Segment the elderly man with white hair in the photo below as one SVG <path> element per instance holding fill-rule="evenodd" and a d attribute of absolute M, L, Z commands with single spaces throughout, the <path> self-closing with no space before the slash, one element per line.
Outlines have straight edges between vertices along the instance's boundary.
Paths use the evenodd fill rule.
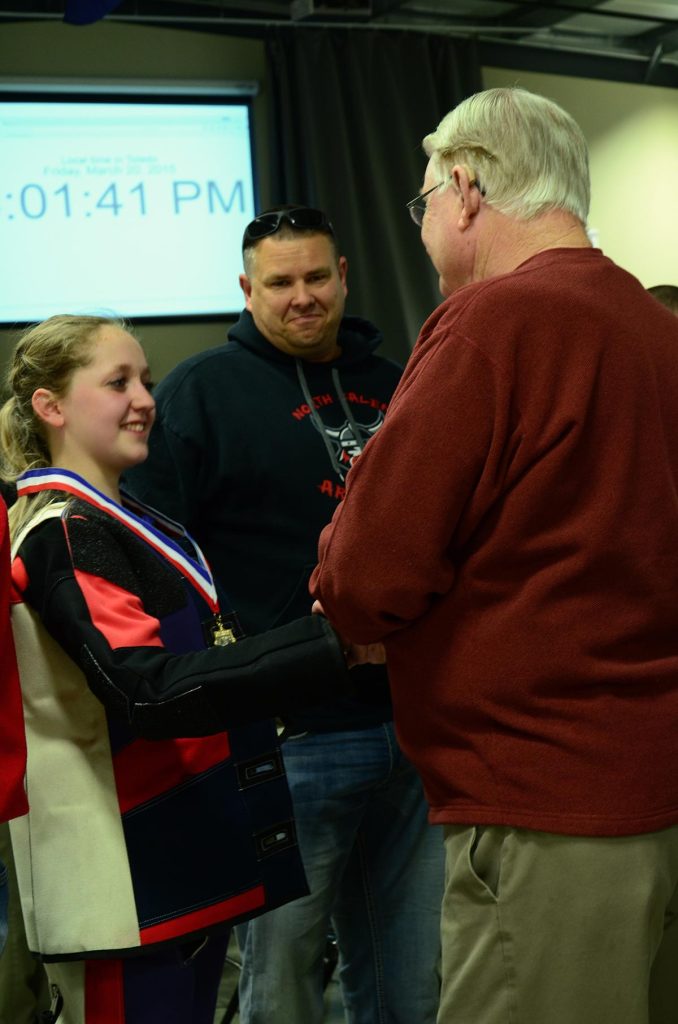
<path fill-rule="evenodd" d="M 442 910 L 444 987 L 438 1024 L 660 1024 L 678 1017 L 678 418 L 678 328 L 636 279 L 590 245 L 586 227 L 589 199 L 588 150 L 581 130 L 564 109 L 522 89 L 494 89 L 475 94 L 449 113 L 423 143 L 429 160 L 420 196 L 408 204 L 439 277 L 443 301 L 425 324 L 381 429 L 348 474 L 346 496 L 320 540 L 320 561 L 311 583 L 318 605 L 343 634 L 359 642 L 385 644 L 400 743 L 423 777 L 432 821 L 446 827 L 447 884 Z M 641 173 L 632 214 L 640 217 L 647 196 Z"/>

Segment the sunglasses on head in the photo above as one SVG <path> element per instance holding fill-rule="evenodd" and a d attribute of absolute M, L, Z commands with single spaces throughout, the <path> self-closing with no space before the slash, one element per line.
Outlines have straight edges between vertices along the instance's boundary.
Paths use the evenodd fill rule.
<path fill-rule="evenodd" d="M 304 207 L 295 207 L 288 209 L 276 210 L 263 213 L 258 216 L 246 227 L 243 238 L 243 248 L 252 243 L 277 232 L 282 222 L 286 221 L 293 227 L 304 229 L 315 229 L 334 236 L 333 227 L 322 211 L 316 209 Z"/>

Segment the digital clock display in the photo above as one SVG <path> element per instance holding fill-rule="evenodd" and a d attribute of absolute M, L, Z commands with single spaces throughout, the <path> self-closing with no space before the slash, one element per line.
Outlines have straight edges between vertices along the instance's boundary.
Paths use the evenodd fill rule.
<path fill-rule="evenodd" d="M 0 320 L 7 323 L 37 320 L 56 312 L 110 312 L 131 318 L 235 313 L 243 306 L 238 280 L 241 267 L 240 242 L 245 225 L 255 216 L 250 115 L 248 102 L 57 102 L 1 100 L 0 109 Z"/>
<path fill-rule="evenodd" d="M 223 196 L 218 182 L 211 180 L 204 182 L 182 179 L 167 181 L 155 187 L 142 179 L 134 185 L 118 180 L 105 183 L 103 190 L 70 186 L 67 182 L 56 189 L 37 182 L 29 182 L 21 186 L 16 194 L 9 192 L 0 201 L 0 217 L 3 213 L 10 220 L 20 215 L 31 220 L 39 220 L 48 215 L 55 217 L 92 216 L 101 211 L 115 216 L 124 215 L 130 217 L 147 216 L 149 199 L 152 194 L 152 202 L 163 204 L 167 212 L 176 216 L 196 212 L 193 202 L 205 203 L 210 214 L 242 212 L 244 205 L 244 187 L 242 178 L 233 182 L 230 195 Z"/>

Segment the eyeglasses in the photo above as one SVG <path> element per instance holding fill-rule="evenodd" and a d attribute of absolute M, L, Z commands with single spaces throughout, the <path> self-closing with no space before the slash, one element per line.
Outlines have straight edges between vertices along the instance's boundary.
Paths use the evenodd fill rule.
<path fill-rule="evenodd" d="M 423 193 L 416 196 L 411 200 L 406 203 L 406 207 L 409 211 L 411 218 L 418 227 L 422 227 L 423 218 L 427 208 L 427 203 L 423 201 L 434 191 L 447 182 L 441 181 Z M 469 181 L 469 187 L 475 187 L 479 189 L 481 195 L 484 197 L 486 193 L 485 189 L 481 188 L 477 180 L 473 179 Z"/>
<path fill-rule="evenodd" d="M 249 223 L 245 230 L 242 245 L 243 249 L 249 245 L 277 232 L 280 228 L 282 222 L 287 221 L 291 226 L 302 229 L 310 229 L 329 234 L 334 237 L 334 230 L 331 224 L 322 211 L 316 209 L 304 207 L 295 207 L 288 209 L 282 209 L 262 213 Z"/>

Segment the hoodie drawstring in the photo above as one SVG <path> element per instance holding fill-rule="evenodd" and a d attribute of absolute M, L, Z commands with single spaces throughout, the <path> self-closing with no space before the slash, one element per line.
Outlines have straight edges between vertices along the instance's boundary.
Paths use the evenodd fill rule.
<path fill-rule="evenodd" d="M 315 406 L 304 371 L 302 361 L 295 358 L 297 374 L 301 389 L 313 422 L 322 438 L 329 456 L 331 464 L 338 476 L 343 479 L 347 467 L 341 465 L 336 456 L 330 439 L 325 432 L 323 420 Z M 365 443 L 360 432 L 342 388 L 338 371 L 335 367 L 331 372 L 332 381 L 341 406 L 351 430 L 359 451 L 362 452 Z"/>

